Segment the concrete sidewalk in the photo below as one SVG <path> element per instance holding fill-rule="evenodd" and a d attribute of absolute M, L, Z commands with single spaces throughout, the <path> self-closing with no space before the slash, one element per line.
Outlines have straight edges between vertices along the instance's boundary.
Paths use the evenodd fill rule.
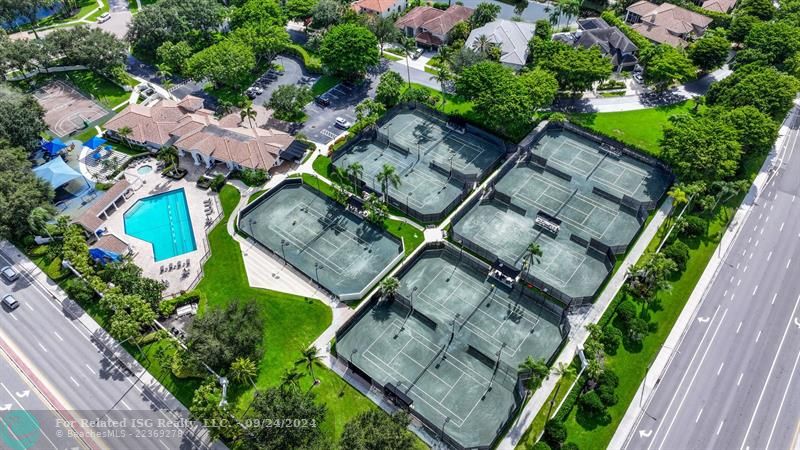
<path fill-rule="evenodd" d="M 645 378 L 638 388 L 635 399 L 631 404 L 617 429 L 609 446 L 610 449 L 620 449 L 624 447 L 637 421 L 647 408 L 653 392 L 674 354 L 673 349 L 677 348 L 688 330 L 692 319 L 696 313 L 727 256 L 728 251 L 736 239 L 743 223 L 750 213 L 754 204 L 770 179 L 773 172 L 779 165 L 785 148 L 785 140 L 789 130 L 785 124 L 792 122 L 797 113 L 796 109 L 791 111 L 780 131 L 779 138 L 776 142 L 775 149 L 766 159 L 747 195 L 735 214 L 721 240 L 718 248 L 713 255 L 673 328 L 653 362 L 649 370 L 653 375 Z"/>
<path fill-rule="evenodd" d="M 637 262 L 672 209 L 672 202 L 669 197 L 656 212 L 653 218 L 648 225 L 642 232 L 620 267 L 610 280 L 595 302 L 587 312 L 578 316 L 569 315 L 571 331 L 568 337 L 568 342 L 553 365 L 555 367 L 560 363 L 569 364 L 588 337 L 586 326 L 599 320 L 626 280 L 628 268 Z M 517 421 L 497 446 L 497 450 L 512 450 L 518 443 L 542 407 L 546 406 L 546 401 L 560 380 L 556 377 L 548 377 L 534 393 L 521 413 Z"/>

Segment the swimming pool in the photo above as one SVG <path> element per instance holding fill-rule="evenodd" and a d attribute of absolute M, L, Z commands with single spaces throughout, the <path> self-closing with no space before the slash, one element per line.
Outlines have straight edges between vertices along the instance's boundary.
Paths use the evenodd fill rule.
<path fill-rule="evenodd" d="M 154 258 L 156 262 L 197 250 L 184 189 L 183 188 L 140 199 L 123 215 L 126 234 L 150 243 L 153 248 Z"/>
<path fill-rule="evenodd" d="M 137 169 L 137 173 L 141 175 L 144 175 L 149 173 L 153 171 L 153 167 L 149 165 L 143 165 Z"/>

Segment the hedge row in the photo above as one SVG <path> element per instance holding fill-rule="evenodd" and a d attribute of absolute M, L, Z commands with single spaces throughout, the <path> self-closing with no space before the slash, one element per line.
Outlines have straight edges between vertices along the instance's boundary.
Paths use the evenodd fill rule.
<path fill-rule="evenodd" d="M 192 303 L 200 303 L 202 295 L 199 291 L 190 291 L 178 296 L 170 299 L 162 300 L 159 305 L 159 311 L 162 317 L 167 317 L 173 314 L 178 307 Z"/>
<path fill-rule="evenodd" d="M 317 57 L 310 54 L 306 49 L 299 45 L 294 43 L 287 46 L 286 50 L 289 52 L 294 54 L 303 59 L 303 62 L 307 71 L 311 73 L 319 74 L 323 73 L 321 60 Z"/>

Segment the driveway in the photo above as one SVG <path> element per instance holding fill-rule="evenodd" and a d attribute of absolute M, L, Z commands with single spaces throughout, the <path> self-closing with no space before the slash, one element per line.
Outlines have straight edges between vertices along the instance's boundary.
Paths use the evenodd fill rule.
<path fill-rule="evenodd" d="M 98 28 L 114 35 L 118 38 L 123 39 L 127 32 L 132 16 L 131 12 L 127 8 L 127 0 L 122 0 L 125 4 L 124 9 L 120 9 L 118 4 L 115 9 L 114 3 L 120 3 L 113 0 L 111 1 L 112 7 L 110 14 L 111 18 L 106 22 L 99 24 L 95 22 L 89 25 L 91 27 Z"/>
<path fill-rule="evenodd" d="M 253 99 L 253 104 L 261 106 L 270 100 L 272 94 L 279 86 L 288 85 L 299 85 L 300 81 L 303 76 L 311 76 L 305 69 L 302 63 L 293 57 L 283 56 L 277 56 L 273 62 L 284 67 L 284 74 L 279 76 L 277 80 L 263 86 L 264 92 Z M 315 81 L 318 77 L 314 77 Z"/>

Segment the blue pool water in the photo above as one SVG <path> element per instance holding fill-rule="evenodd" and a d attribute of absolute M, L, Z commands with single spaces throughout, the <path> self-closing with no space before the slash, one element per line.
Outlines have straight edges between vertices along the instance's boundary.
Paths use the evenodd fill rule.
<path fill-rule="evenodd" d="M 130 208 L 124 215 L 124 224 L 126 234 L 151 243 L 154 251 L 154 258 L 156 262 L 196 250 L 196 244 L 192 230 L 192 226 L 185 194 L 183 189 L 179 189 L 141 199 Z"/>

